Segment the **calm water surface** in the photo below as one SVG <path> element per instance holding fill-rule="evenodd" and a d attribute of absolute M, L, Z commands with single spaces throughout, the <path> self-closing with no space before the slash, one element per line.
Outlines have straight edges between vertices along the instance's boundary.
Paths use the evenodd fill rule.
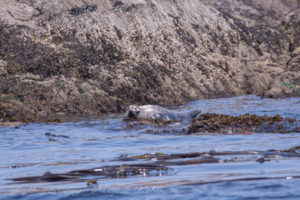
<path fill-rule="evenodd" d="M 222 135 L 208 135 L 198 134 L 190 135 L 174 133 L 161 133 L 160 130 L 168 129 L 172 130 L 186 128 L 188 124 L 173 124 L 166 127 L 147 126 L 128 128 L 123 120 L 124 114 L 95 117 L 88 119 L 82 119 L 78 122 L 72 122 L 57 124 L 31 123 L 17 128 L 0 128 L 0 199 L 135 199 L 278 199 L 300 199 L 300 152 L 284 155 L 275 153 L 271 150 L 286 150 L 300 145 L 300 133 L 280 134 Z M 118 166 L 134 164 L 143 164 L 156 163 L 155 159 L 145 160 L 119 159 L 144 154 L 153 154 L 158 153 L 169 154 L 199 152 L 208 152 L 212 150 L 219 152 L 234 151 L 232 152 L 249 151 L 256 153 L 244 155 L 225 155 L 215 156 L 221 162 L 209 163 L 194 163 L 178 164 L 177 161 L 189 161 L 195 158 L 172 159 L 165 170 L 153 170 L 148 173 L 143 174 L 114 177 L 104 176 L 86 176 L 76 180 L 25 183 L 13 181 L 10 179 L 24 177 L 41 176 L 46 172 L 58 174 L 75 170 L 92 169 L 107 166 Z M 238 115 L 246 113 L 272 116 L 276 114 L 286 117 L 300 119 L 300 98 L 276 99 L 261 99 L 255 96 L 244 96 L 233 98 L 202 100 L 196 101 L 180 107 L 172 108 L 182 112 L 199 109 L 203 112 L 219 113 Z M 159 134 L 149 133 L 149 129 L 157 129 Z M 88 180 L 97 180 L 96 184 L 88 185 Z M 263 156 L 266 162 L 256 161 Z"/>

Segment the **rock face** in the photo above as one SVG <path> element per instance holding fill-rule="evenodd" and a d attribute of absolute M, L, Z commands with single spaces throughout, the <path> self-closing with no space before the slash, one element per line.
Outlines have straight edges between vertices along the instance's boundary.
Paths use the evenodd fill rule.
<path fill-rule="evenodd" d="M 300 80 L 299 68 L 300 64 L 300 1 L 294 0 L 279 1 L 275 0 L 163 0 L 0 0 L 0 120 L 41 120 L 52 115 L 75 114 L 90 114 L 125 111 L 129 104 L 150 104 L 169 105 L 180 104 L 200 98 L 225 97 L 248 94 L 253 94 L 270 97 L 300 96 L 299 84 Z"/>

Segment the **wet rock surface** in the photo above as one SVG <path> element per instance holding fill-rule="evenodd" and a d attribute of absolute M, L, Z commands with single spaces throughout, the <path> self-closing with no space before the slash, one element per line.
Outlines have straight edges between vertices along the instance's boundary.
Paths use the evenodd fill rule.
<path fill-rule="evenodd" d="M 50 120 L 66 114 L 90 114 L 125 111 L 128 105 L 135 104 L 177 105 L 200 98 L 225 97 L 247 94 L 254 94 L 267 97 L 278 97 L 299 96 L 299 40 L 299 1 L 293 0 L 280 1 L 270 0 L 263 1 L 253 0 L 232 1 L 204 0 L 171 1 L 93 0 L 82 1 L 70 0 L 63 1 L 53 0 L 49 1 L 25 0 L 0 0 L 1 5 L 0 12 L 0 121 L 37 121 Z"/>
<path fill-rule="evenodd" d="M 261 116 L 246 114 L 238 116 L 233 116 L 222 114 L 214 114 L 208 113 L 206 114 L 201 114 L 198 119 L 194 120 L 189 128 L 188 133 L 210 133 L 233 134 L 240 134 L 263 133 L 281 133 L 300 132 L 300 124 L 299 120 L 288 118 L 283 118 L 278 115 L 272 117 L 268 116 Z"/>
<path fill-rule="evenodd" d="M 147 127 L 146 133 L 159 134 L 190 134 L 194 133 L 205 134 L 241 134 L 264 133 L 285 133 L 300 132 L 300 121 L 296 119 L 288 118 L 284 118 L 279 115 L 271 116 L 260 116 L 253 114 L 252 115 L 247 113 L 242 115 L 237 116 L 233 116 L 224 114 L 209 113 L 198 114 L 197 119 L 192 120 L 191 122 L 173 121 L 172 120 L 166 121 L 159 119 L 133 119 L 125 117 L 122 121 L 125 121 L 128 129 L 143 129 L 143 127 Z M 153 129 L 149 128 L 152 127 Z"/>

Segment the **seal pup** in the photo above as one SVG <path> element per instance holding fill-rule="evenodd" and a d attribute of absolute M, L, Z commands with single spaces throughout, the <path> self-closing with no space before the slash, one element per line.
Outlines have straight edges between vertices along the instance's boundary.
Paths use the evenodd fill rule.
<path fill-rule="evenodd" d="M 135 105 L 130 105 L 127 114 L 128 119 L 145 120 L 152 120 L 173 121 L 190 121 L 194 119 L 197 119 L 201 112 L 201 111 L 196 110 L 191 112 L 180 113 L 176 111 L 169 110 L 160 106 L 154 105 L 145 105 L 141 106 Z"/>

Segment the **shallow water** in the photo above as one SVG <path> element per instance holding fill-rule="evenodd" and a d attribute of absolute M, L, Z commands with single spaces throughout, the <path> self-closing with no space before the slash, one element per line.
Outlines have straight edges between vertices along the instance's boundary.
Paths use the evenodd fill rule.
<path fill-rule="evenodd" d="M 57 124 L 33 123 L 15 128 L 0 128 L 0 199 L 74 199 L 93 199 L 97 198 L 112 199 L 200 199 L 255 199 L 300 199 L 300 152 L 288 153 L 283 151 L 300 145 L 300 133 L 278 134 L 222 135 L 197 134 L 191 135 L 175 133 L 171 130 L 185 128 L 189 125 L 177 123 L 165 127 L 147 126 L 128 128 L 123 120 L 124 114 L 85 118 L 78 122 L 72 122 Z M 180 107 L 171 108 L 183 112 L 199 109 L 203 112 L 221 113 L 233 115 L 238 115 L 246 113 L 272 116 L 276 114 L 286 117 L 300 119 L 300 98 L 276 99 L 261 99 L 255 96 L 245 96 L 233 98 L 202 100 L 196 101 Z M 165 169 L 153 169 L 137 174 L 130 174 L 114 176 L 96 176 L 92 174 L 69 180 L 59 181 L 38 181 L 22 182 L 10 180 L 15 178 L 37 176 L 42 176 L 46 172 L 57 174 L 63 174 L 74 170 L 95 169 L 102 170 L 102 166 L 128 166 L 141 164 L 164 165 Z M 197 157 L 177 158 L 171 158 L 160 162 L 156 158 L 148 159 L 130 159 L 135 156 L 145 154 L 154 154 L 158 152 L 165 155 L 198 152 L 232 152 L 212 156 L 217 162 L 202 162 L 203 159 L 210 158 L 205 155 Z M 157 129 L 158 134 L 149 133 L 149 129 Z M 164 133 L 159 130 L 170 129 L 171 133 Z M 94 180 L 98 183 L 88 185 L 89 180 Z M 243 154 L 237 153 L 243 151 L 248 153 Z M 264 158 L 263 162 L 259 162 L 260 158 Z"/>

